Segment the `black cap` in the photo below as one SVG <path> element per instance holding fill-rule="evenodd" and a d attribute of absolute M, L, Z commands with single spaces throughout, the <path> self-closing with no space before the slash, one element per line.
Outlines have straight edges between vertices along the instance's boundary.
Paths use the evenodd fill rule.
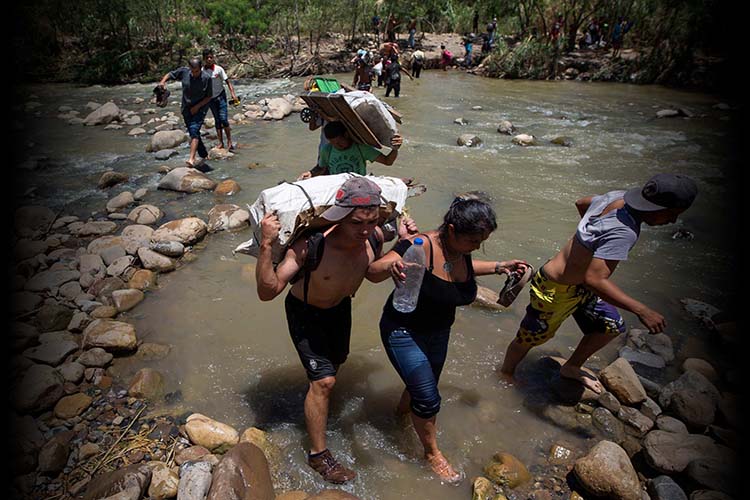
<path fill-rule="evenodd" d="M 698 192 L 696 183 L 689 177 L 678 174 L 656 174 L 641 188 L 634 188 L 627 191 L 624 196 L 625 203 L 638 211 L 650 212 L 667 209 L 685 209 L 691 206 Z"/>

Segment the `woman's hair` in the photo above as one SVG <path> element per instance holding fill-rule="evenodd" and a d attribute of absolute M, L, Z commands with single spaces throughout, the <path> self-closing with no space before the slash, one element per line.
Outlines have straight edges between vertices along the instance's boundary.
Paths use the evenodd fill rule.
<path fill-rule="evenodd" d="M 457 234 L 484 234 L 493 232 L 497 228 L 496 215 L 494 210 L 491 205 L 491 201 L 486 194 L 479 192 L 467 192 L 456 196 L 444 217 L 443 222 L 437 231 L 443 236 L 447 235 L 449 225 L 453 225 L 454 229 Z"/>

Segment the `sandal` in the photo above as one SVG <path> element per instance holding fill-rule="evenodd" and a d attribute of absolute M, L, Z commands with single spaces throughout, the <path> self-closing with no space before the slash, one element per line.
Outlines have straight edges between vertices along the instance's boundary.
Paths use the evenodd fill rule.
<path fill-rule="evenodd" d="M 508 276 L 498 298 L 497 303 L 505 307 L 509 307 L 533 275 L 534 270 L 531 265 L 527 265 L 525 272 L 520 277 L 517 273 L 513 273 Z"/>
<path fill-rule="evenodd" d="M 456 472 L 447 460 L 442 454 L 439 454 L 427 459 L 432 469 L 440 478 L 440 479 L 449 483 L 457 483 L 463 478 L 462 474 Z"/>

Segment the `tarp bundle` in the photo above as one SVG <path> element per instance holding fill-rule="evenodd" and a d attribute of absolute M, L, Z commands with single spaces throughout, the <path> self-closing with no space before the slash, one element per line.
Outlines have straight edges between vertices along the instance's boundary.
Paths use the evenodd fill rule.
<path fill-rule="evenodd" d="M 257 257 L 262 236 L 260 222 L 265 214 L 275 212 L 281 224 L 279 236 L 272 249 L 272 261 L 277 264 L 283 257 L 286 247 L 307 231 L 327 226 L 332 223 L 319 217 L 329 206 L 333 205 L 337 191 L 346 180 L 357 175 L 352 173 L 341 174 L 320 176 L 292 183 L 286 182 L 262 191 L 253 205 L 248 205 L 250 213 L 250 223 L 253 234 L 251 239 L 239 245 L 233 252 L 243 253 Z M 368 176 L 369 179 L 378 184 L 382 191 L 381 195 L 385 201 L 380 209 L 381 223 L 394 220 L 403 210 L 407 195 L 407 186 L 400 178 L 380 176 Z"/>
<path fill-rule="evenodd" d="M 398 133 L 396 121 L 388 110 L 385 104 L 371 93 L 363 91 L 353 91 L 343 93 L 345 99 L 350 106 L 365 123 L 375 136 L 380 143 L 388 147 L 391 143 L 391 138 Z"/>

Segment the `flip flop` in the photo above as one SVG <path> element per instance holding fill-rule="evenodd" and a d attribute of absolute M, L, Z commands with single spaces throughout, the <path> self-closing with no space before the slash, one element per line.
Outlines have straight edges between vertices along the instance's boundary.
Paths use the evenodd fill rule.
<path fill-rule="evenodd" d="M 527 265 L 525 272 L 521 277 L 514 273 L 508 276 L 498 298 L 497 303 L 505 307 L 509 307 L 533 275 L 534 270 L 532 265 Z"/>
<path fill-rule="evenodd" d="M 234 153 L 236 151 L 236 147 L 234 144 L 230 147 L 229 147 L 228 151 Z"/>

